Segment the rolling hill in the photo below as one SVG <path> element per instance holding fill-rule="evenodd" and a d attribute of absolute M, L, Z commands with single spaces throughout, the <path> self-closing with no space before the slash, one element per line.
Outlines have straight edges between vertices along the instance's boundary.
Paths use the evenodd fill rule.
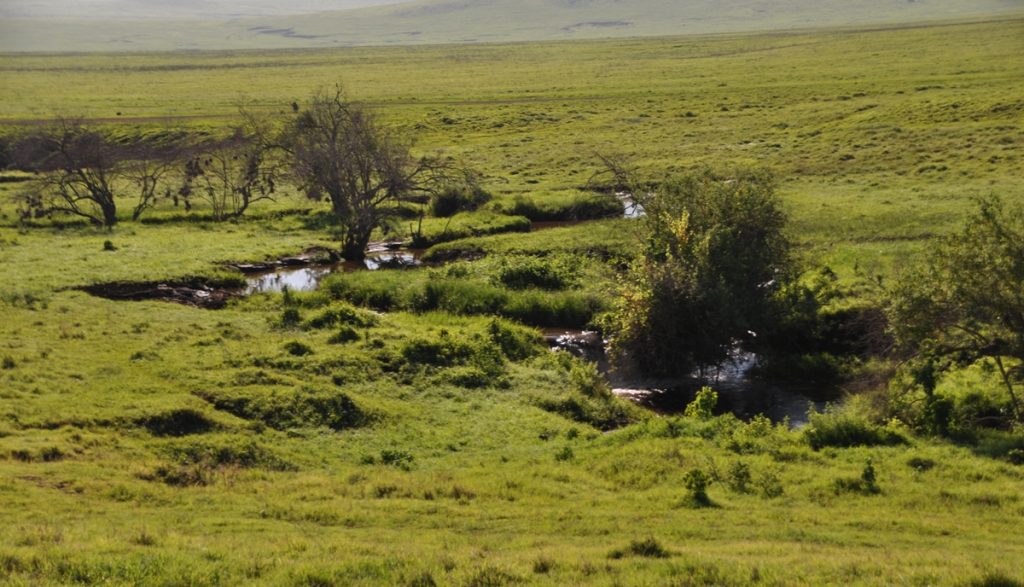
<path fill-rule="evenodd" d="M 257 0 L 232 5 L 214 2 L 189 12 L 191 2 L 172 9 L 158 3 L 123 0 L 94 0 L 65 15 L 55 14 L 58 1 L 38 3 L 10 2 L 0 12 L 0 51 L 147 51 L 152 50 L 284 48 L 443 43 L 531 41 L 613 37 L 702 34 L 818 27 L 862 26 L 990 17 L 1024 12 L 1024 0 L 866 0 L 855 2 L 843 0 L 424 0 L 394 4 L 387 0 L 303 1 L 283 6 Z M 345 10 L 316 11 L 328 7 L 345 7 Z"/>

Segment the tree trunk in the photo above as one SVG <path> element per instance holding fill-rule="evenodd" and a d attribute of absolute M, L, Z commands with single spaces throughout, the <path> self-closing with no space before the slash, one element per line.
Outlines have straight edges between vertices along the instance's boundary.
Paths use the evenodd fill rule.
<path fill-rule="evenodd" d="M 372 233 L 364 231 L 355 232 L 351 231 L 346 234 L 342 244 L 342 255 L 345 260 L 361 262 L 365 259 L 365 253 Z"/>
<path fill-rule="evenodd" d="M 103 215 L 103 223 L 106 228 L 112 228 L 117 222 L 116 205 L 111 198 L 111 201 L 102 203 L 100 205 Z"/>
<path fill-rule="evenodd" d="M 1015 420 L 1021 421 L 1021 413 L 1020 404 L 1014 391 L 1013 384 L 1010 379 L 1009 374 L 1005 368 L 1001 357 L 995 356 L 995 361 L 1007 390 L 1010 398 Z"/>

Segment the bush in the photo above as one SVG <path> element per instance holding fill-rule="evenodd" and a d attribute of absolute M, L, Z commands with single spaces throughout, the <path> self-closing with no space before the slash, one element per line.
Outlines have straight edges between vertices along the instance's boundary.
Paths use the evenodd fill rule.
<path fill-rule="evenodd" d="M 700 469 L 691 469 L 684 477 L 684 484 L 688 492 L 687 499 L 690 505 L 697 507 L 707 507 L 713 505 L 707 493 L 707 489 L 713 479 L 704 471 Z"/>
<path fill-rule="evenodd" d="M 804 432 L 804 438 L 815 451 L 825 447 L 844 448 L 858 446 L 893 446 L 907 443 L 907 439 L 898 432 L 872 424 L 865 419 L 849 414 L 843 414 L 832 412 L 810 414 L 809 423 Z"/>
<path fill-rule="evenodd" d="M 313 354 L 312 348 L 302 342 L 296 341 L 288 341 L 283 347 L 285 351 L 294 356 L 305 356 Z"/>
<path fill-rule="evenodd" d="M 646 215 L 641 221 L 645 246 L 631 267 L 609 320 L 612 360 L 632 364 L 645 372 L 657 376 L 686 376 L 697 368 L 719 365 L 726 361 L 737 344 L 752 339 L 751 333 L 768 329 L 775 292 L 790 280 L 790 245 L 784 233 L 785 218 L 770 175 L 760 171 L 743 171 L 722 175 L 707 170 L 662 182 L 656 193 L 642 199 Z"/>
<path fill-rule="evenodd" d="M 341 328 L 328 338 L 327 342 L 330 344 L 343 344 L 359 340 L 360 336 L 356 330 L 350 326 L 344 326 Z"/>
<path fill-rule="evenodd" d="M 364 310 L 360 310 L 348 303 L 336 303 L 305 322 L 303 326 L 308 329 L 321 329 L 344 325 L 358 327 L 368 327 L 377 323 L 377 317 Z"/>
<path fill-rule="evenodd" d="M 493 195 L 478 186 L 451 185 L 444 188 L 432 196 L 429 203 L 431 214 L 436 217 L 450 217 L 459 212 L 475 210 L 492 199 Z"/>
<path fill-rule="evenodd" d="M 768 470 L 764 472 L 758 479 L 756 483 L 759 489 L 761 497 L 768 499 L 774 499 L 782 496 L 784 492 L 784 488 L 777 472 Z"/>
<path fill-rule="evenodd" d="M 508 302 L 508 294 L 500 289 L 480 282 L 462 279 L 438 279 L 426 283 L 421 293 L 412 300 L 413 309 L 419 312 L 440 310 L 462 315 L 485 314 L 498 314 Z"/>
<path fill-rule="evenodd" d="M 447 369 L 443 375 L 444 380 L 459 386 L 470 388 L 485 387 L 502 383 L 505 370 L 505 359 L 500 348 L 488 339 L 478 335 L 468 340 L 453 336 L 443 329 L 436 339 L 415 339 L 404 344 L 400 352 L 406 363 L 412 366 L 424 366 Z"/>
<path fill-rule="evenodd" d="M 615 398 L 601 399 L 591 398 L 574 393 L 562 398 L 544 398 L 538 401 L 538 406 L 546 411 L 552 412 L 572 421 L 590 425 L 601 430 L 612 430 L 628 425 L 636 419 L 631 410 Z"/>
<path fill-rule="evenodd" d="M 526 328 L 505 320 L 493 319 L 488 326 L 488 335 L 492 342 L 498 346 L 506 358 L 515 361 L 519 361 L 540 354 L 542 340 L 535 330 Z"/>
<path fill-rule="evenodd" d="M 465 366 L 461 367 L 454 367 L 446 370 L 443 377 L 445 381 L 459 387 L 470 389 L 477 389 L 487 387 L 495 384 L 499 382 L 494 373 L 489 373 L 475 366 Z"/>
<path fill-rule="evenodd" d="M 283 328 L 293 328 L 299 325 L 301 321 L 301 316 L 300 311 L 296 308 L 285 308 L 282 312 L 279 322 L 279 325 Z"/>
<path fill-rule="evenodd" d="M 380 452 L 380 463 L 384 465 L 396 467 L 407 471 L 411 466 L 414 460 L 414 456 L 410 453 L 406 451 L 397 449 L 385 449 Z"/>
<path fill-rule="evenodd" d="M 705 386 L 700 389 L 696 395 L 694 400 L 686 406 L 684 414 L 686 417 L 704 420 L 710 419 L 713 415 L 713 411 L 717 404 L 718 398 L 718 394 L 709 387 Z"/>
<path fill-rule="evenodd" d="M 730 468 L 728 475 L 728 484 L 730 489 L 735 492 L 745 494 L 750 492 L 750 487 L 752 483 L 752 478 L 749 466 L 741 461 L 736 461 Z"/>

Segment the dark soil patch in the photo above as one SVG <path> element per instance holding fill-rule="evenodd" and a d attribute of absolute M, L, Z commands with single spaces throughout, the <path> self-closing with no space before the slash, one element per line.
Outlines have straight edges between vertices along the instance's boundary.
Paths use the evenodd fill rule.
<path fill-rule="evenodd" d="M 173 302 L 208 309 L 219 309 L 224 307 L 229 299 L 240 296 L 238 288 L 220 284 L 209 284 L 201 280 L 189 280 L 172 282 L 118 282 L 85 286 L 76 288 L 95 296 L 118 301 L 141 301 L 156 300 Z"/>

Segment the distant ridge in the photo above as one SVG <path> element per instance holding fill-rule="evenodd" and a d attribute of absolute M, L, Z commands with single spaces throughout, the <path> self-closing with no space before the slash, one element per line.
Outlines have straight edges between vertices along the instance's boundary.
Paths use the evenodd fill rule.
<path fill-rule="evenodd" d="M 309 14 L 308 10 L 321 6 L 338 6 L 326 0 L 301 0 L 294 9 L 305 8 L 305 14 L 248 17 L 212 16 L 194 20 L 176 20 L 182 9 L 162 18 L 108 18 L 101 21 L 88 18 L 4 18 L 0 23 L 0 51 L 136 51 L 196 49 L 248 49 L 561 40 L 632 36 L 679 35 L 908 23 L 996 17 L 1024 13 L 1024 0 L 537 0 L 425 0 Z M 345 6 L 379 4 L 394 0 L 345 0 Z M 276 3 L 274 12 L 287 11 L 289 4 Z M 123 5 L 151 0 L 118 0 Z"/>

